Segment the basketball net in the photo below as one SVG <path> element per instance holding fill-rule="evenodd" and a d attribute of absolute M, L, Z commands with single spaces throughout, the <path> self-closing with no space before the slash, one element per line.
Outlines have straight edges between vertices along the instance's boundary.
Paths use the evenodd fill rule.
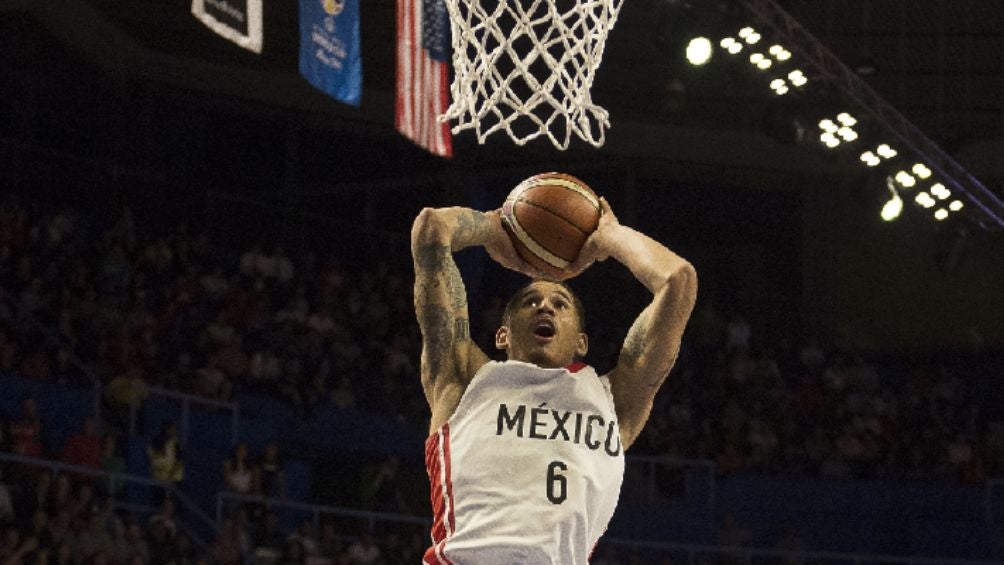
<path fill-rule="evenodd" d="M 457 120 L 452 133 L 474 128 L 479 143 L 484 144 L 487 136 L 504 129 L 518 146 L 545 134 L 558 149 L 568 149 L 572 134 L 597 147 L 603 146 L 609 122 L 607 110 L 592 102 L 590 90 L 602 57 L 607 36 L 615 23 L 623 0 L 446 0 L 451 22 L 453 57 L 455 77 L 451 86 L 452 103 L 440 120 Z M 568 5 L 563 12 L 558 6 L 559 2 Z"/>

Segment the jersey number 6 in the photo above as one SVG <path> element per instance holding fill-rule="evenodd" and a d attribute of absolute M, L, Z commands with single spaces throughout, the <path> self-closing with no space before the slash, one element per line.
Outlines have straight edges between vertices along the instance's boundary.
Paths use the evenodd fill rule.
<path fill-rule="evenodd" d="M 560 461 L 553 461 L 548 465 L 547 480 L 547 498 L 553 504 L 560 504 L 564 502 L 567 497 L 567 481 L 566 477 L 557 471 L 567 471 L 567 465 Z"/>

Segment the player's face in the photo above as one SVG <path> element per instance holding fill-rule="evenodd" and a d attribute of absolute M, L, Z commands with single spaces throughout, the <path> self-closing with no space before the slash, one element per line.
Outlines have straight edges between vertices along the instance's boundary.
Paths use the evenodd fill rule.
<path fill-rule="evenodd" d="M 585 355 L 588 345 L 586 334 L 580 331 L 580 324 L 572 297 L 562 285 L 544 281 L 537 281 L 520 291 L 516 308 L 511 314 L 507 325 L 501 327 L 496 334 L 496 347 L 506 350 L 509 359 L 530 362 L 546 368 L 564 367 L 572 363 L 576 357 Z"/>

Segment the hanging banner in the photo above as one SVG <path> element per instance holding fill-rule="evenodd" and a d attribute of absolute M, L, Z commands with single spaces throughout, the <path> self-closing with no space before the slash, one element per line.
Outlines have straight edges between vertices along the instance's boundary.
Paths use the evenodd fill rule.
<path fill-rule="evenodd" d="M 315 87 L 343 103 L 359 106 L 362 88 L 362 66 L 360 50 L 359 0 L 300 0 L 300 50 L 299 67 L 301 75 Z"/>
<path fill-rule="evenodd" d="M 263 40 L 262 7 L 262 0 L 192 0 L 192 14 L 204 24 L 216 33 L 244 48 L 257 53 L 261 53 Z"/>

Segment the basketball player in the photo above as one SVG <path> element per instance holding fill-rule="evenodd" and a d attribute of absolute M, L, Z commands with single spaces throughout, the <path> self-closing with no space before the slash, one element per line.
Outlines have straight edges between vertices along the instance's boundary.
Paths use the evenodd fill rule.
<path fill-rule="evenodd" d="M 434 514 L 431 545 L 424 557 L 424 563 L 465 565 L 584 564 L 610 520 L 618 500 L 624 466 L 623 454 L 639 435 L 648 418 L 655 395 L 675 363 L 684 329 L 696 297 L 696 273 L 689 263 L 659 243 L 619 223 L 605 200 L 601 200 L 602 218 L 565 278 L 578 275 L 594 261 L 612 257 L 627 267 L 654 296 L 628 331 L 615 368 L 603 377 L 579 361 L 589 350 L 580 301 L 562 282 L 535 279 L 509 300 L 494 345 L 506 351 L 507 362 L 494 362 L 471 340 L 465 287 L 452 254 L 467 247 L 482 245 L 497 263 L 536 278 L 538 274 L 517 255 L 496 210 L 484 213 L 461 207 L 422 210 L 412 226 L 412 246 L 415 274 L 414 304 L 422 333 L 421 380 L 431 412 L 430 436 L 426 442 L 426 464 L 430 477 Z"/>

